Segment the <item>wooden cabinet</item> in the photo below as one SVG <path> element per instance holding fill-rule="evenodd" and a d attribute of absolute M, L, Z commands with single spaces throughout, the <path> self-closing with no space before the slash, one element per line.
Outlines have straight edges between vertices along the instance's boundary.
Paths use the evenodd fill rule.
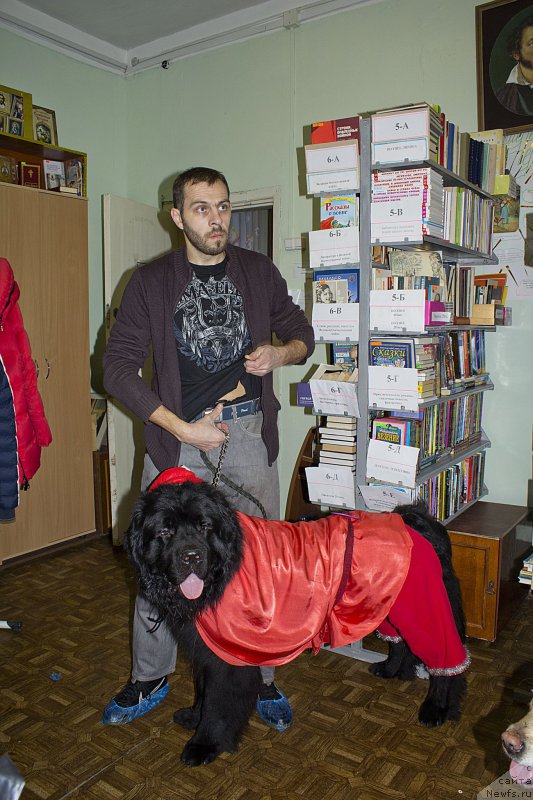
<path fill-rule="evenodd" d="M 87 201 L 82 198 L 0 183 L 0 256 L 9 259 L 21 291 L 19 302 L 38 371 L 38 384 L 53 437 L 52 445 L 42 450 L 41 467 L 31 481 L 29 490 L 21 493 L 15 522 L 2 526 L 0 541 L 0 561 L 94 531 L 94 511 L 88 320 L 88 278 Z"/>
<path fill-rule="evenodd" d="M 524 558 L 531 550 L 531 526 L 523 524 L 529 514 L 526 507 L 486 502 L 477 502 L 450 522 L 447 527 L 452 543 L 453 564 L 461 585 L 466 622 L 466 631 L 469 636 L 494 642 L 499 631 L 516 607 L 517 603 L 527 595 L 528 588 L 518 582 L 518 575 Z"/>

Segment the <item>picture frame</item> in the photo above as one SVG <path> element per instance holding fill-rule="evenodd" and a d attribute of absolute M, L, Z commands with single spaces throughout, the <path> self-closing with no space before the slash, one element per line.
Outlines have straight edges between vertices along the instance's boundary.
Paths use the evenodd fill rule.
<path fill-rule="evenodd" d="M 489 130 L 502 128 L 507 132 L 533 129 L 533 90 L 528 89 L 528 81 L 521 69 L 522 64 L 529 59 L 524 50 L 527 33 L 522 27 L 532 28 L 531 33 L 533 37 L 533 16 L 531 0 L 496 0 L 476 7 L 477 94 L 478 100 L 478 130 Z M 519 85 L 523 80 L 526 84 L 523 91 Z M 525 66 L 526 72 L 531 77 L 529 68 Z"/>
<path fill-rule="evenodd" d="M 33 136 L 34 140 L 42 144 L 58 146 L 58 141 L 56 119 L 55 111 L 40 106 L 32 105 L 33 129 Z"/>
<path fill-rule="evenodd" d="M 29 140 L 33 140 L 32 115 L 32 95 L 24 91 L 2 85 L 0 85 L 0 133 L 7 134 Z"/>

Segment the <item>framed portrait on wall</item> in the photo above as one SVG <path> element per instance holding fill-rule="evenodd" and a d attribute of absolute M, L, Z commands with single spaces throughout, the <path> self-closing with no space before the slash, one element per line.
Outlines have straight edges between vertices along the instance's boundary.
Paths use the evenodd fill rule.
<path fill-rule="evenodd" d="M 533 5 L 531 0 L 496 0 L 476 7 L 477 82 L 478 92 L 478 130 L 501 128 L 511 131 L 533 129 Z"/>

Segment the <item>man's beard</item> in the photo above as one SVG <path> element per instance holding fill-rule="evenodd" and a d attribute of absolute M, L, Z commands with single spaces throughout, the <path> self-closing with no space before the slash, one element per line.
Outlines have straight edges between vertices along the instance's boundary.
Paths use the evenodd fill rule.
<path fill-rule="evenodd" d="M 206 236 L 202 236 L 187 225 L 182 218 L 183 231 L 185 236 L 198 251 L 206 255 L 218 255 L 224 252 L 227 243 L 228 235 L 226 231 L 222 228 L 213 230 Z M 214 233 L 221 232 L 222 238 L 216 242 L 209 243 L 209 237 Z"/>
<path fill-rule="evenodd" d="M 519 62 L 521 67 L 522 67 L 529 70 L 533 69 L 533 60 L 523 58 L 521 54 L 520 55 Z"/>

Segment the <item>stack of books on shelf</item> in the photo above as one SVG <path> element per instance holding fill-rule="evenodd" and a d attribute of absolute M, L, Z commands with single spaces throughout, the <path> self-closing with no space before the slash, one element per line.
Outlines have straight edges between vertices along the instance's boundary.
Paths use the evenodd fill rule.
<path fill-rule="evenodd" d="M 488 255 L 492 252 L 492 241 L 494 210 L 493 201 L 468 188 L 455 186 L 444 188 L 444 231 L 443 238 L 453 244 Z"/>
<path fill-rule="evenodd" d="M 359 268 L 354 268 L 320 269 L 315 269 L 312 274 L 313 282 L 313 301 L 330 303 L 334 302 L 339 303 L 357 303 L 359 300 Z"/>
<path fill-rule="evenodd" d="M 412 368 L 417 370 L 418 397 L 421 402 L 440 394 L 440 354 L 438 337 L 412 337 L 402 338 L 395 336 L 389 337 L 371 337 L 369 341 L 369 366 Z"/>
<path fill-rule="evenodd" d="M 355 193 L 345 193 L 343 194 L 325 194 L 320 197 L 320 231 L 309 231 L 309 256 L 311 268 L 321 269 L 333 266 L 346 266 L 359 264 L 359 239 L 358 198 Z"/>
<path fill-rule="evenodd" d="M 471 317 L 471 324 L 492 325 L 510 325 L 512 319 L 511 308 L 505 306 L 507 291 L 507 275 L 503 273 L 492 274 L 474 275 L 474 299 Z"/>
<path fill-rule="evenodd" d="M 356 421 L 355 417 L 333 416 L 328 415 L 320 419 L 318 430 L 319 437 L 318 444 L 318 459 L 320 467 L 332 464 L 348 467 L 354 472 L 356 463 Z"/>
<path fill-rule="evenodd" d="M 415 161 L 438 160 L 439 142 L 443 132 L 442 122 L 439 113 L 428 103 L 423 102 L 411 105 L 382 110 L 374 113 L 371 118 L 372 130 L 372 161 L 377 164 L 388 164 L 401 162 L 405 160 Z"/>
<path fill-rule="evenodd" d="M 359 162 L 359 140 L 360 136 L 359 117 L 356 116 L 342 120 L 331 120 L 311 124 L 311 144 L 305 145 L 306 177 L 308 193 L 318 195 L 325 193 L 350 192 L 357 191 L 360 183 Z"/>
<path fill-rule="evenodd" d="M 531 588 L 533 579 L 533 553 L 523 560 L 523 565 L 520 571 L 518 580 L 519 582 L 527 585 Z"/>
<path fill-rule="evenodd" d="M 449 467 L 421 484 L 418 488 L 418 498 L 424 502 L 430 513 L 438 519 L 443 520 L 457 513 L 469 503 L 479 498 L 483 494 L 485 461 L 486 456 L 483 450 Z"/>
<path fill-rule="evenodd" d="M 354 343 L 336 342 L 330 344 L 330 360 L 333 365 L 341 365 L 352 373 L 357 370 L 358 364 L 358 345 Z"/>
<path fill-rule="evenodd" d="M 387 256 L 388 266 L 372 267 L 372 288 L 389 290 L 404 289 L 424 289 L 427 301 L 444 301 L 447 295 L 446 276 L 441 253 L 437 251 L 411 251 L 388 248 Z"/>
<path fill-rule="evenodd" d="M 377 440 L 384 441 L 394 444 L 416 447 L 420 447 L 420 441 L 421 423 L 419 420 L 407 419 L 391 416 L 379 416 L 372 419 L 372 438 Z"/>
<path fill-rule="evenodd" d="M 425 235 L 442 239 L 444 232 L 444 198 L 443 179 L 440 174 L 428 168 L 398 170 L 386 172 L 373 172 L 372 181 L 371 224 L 371 237 L 373 242 L 388 243 L 411 241 L 420 241 Z"/>

